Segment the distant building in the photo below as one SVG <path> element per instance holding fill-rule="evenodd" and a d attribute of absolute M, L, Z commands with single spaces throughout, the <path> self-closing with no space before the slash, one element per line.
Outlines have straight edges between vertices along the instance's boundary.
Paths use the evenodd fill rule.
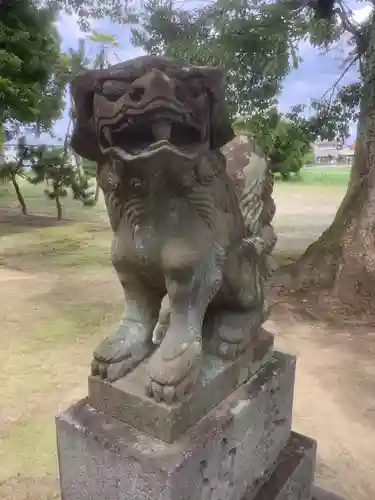
<path fill-rule="evenodd" d="M 317 165 L 318 164 L 330 165 L 334 166 L 345 165 L 351 166 L 354 156 L 354 145 L 341 145 L 340 143 L 327 141 L 322 142 L 314 144 L 314 153 L 316 160 Z"/>

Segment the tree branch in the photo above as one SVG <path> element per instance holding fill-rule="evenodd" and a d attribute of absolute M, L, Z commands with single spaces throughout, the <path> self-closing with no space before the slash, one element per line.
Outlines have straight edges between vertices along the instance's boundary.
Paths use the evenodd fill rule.
<path fill-rule="evenodd" d="M 350 19 L 347 12 L 346 12 L 342 2 L 338 2 L 339 7 L 341 8 L 336 8 L 333 13 L 338 15 L 341 21 L 343 28 L 354 36 L 356 37 L 360 35 L 360 31 L 353 23 Z"/>
<path fill-rule="evenodd" d="M 318 100 L 318 101 L 322 101 L 331 91 L 331 93 L 329 100 L 330 101 L 331 101 L 335 90 L 337 86 L 348 72 L 359 59 L 359 55 L 357 55 L 348 65 L 344 70 L 337 80 L 335 82 Z"/>

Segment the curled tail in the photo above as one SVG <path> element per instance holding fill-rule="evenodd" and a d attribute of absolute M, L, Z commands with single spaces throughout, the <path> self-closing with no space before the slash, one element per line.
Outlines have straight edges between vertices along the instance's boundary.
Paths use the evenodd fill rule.
<path fill-rule="evenodd" d="M 268 254 L 273 250 L 277 239 L 271 224 L 275 213 L 275 204 L 272 197 L 274 181 L 266 158 L 259 156 L 254 152 L 251 156 L 248 163 L 244 169 L 244 187 L 239 199 L 240 207 L 244 220 L 247 238 L 260 238 L 262 241 L 263 251 Z"/>
<path fill-rule="evenodd" d="M 271 254 L 275 246 L 277 238 L 272 225 L 272 221 L 275 214 L 275 204 L 272 197 L 274 182 L 273 176 L 270 170 L 270 165 L 266 157 L 249 136 L 241 135 L 232 140 L 222 150 L 227 159 L 227 169 L 229 176 L 236 181 L 239 203 L 245 226 L 245 236 L 244 243 L 258 255 L 264 291 L 266 296 L 269 290 L 270 280 L 276 268 L 276 263 Z"/>

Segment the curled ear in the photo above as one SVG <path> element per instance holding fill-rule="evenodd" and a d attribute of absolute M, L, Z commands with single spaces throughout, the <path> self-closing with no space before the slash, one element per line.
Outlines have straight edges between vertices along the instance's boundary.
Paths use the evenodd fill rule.
<path fill-rule="evenodd" d="M 96 136 L 94 119 L 93 106 L 95 88 L 98 80 L 102 73 L 100 70 L 89 70 L 80 73 L 72 79 L 70 90 L 74 105 L 73 113 L 75 119 L 71 142 L 71 146 L 77 154 L 91 161 L 98 161 L 102 156 L 99 149 Z"/>
<path fill-rule="evenodd" d="M 224 89 L 225 79 L 225 75 L 224 71 L 216 67 L 198 67 L 197 69 L 203 79 L 211 100 L 210 107 L 210 137 L 211 149 L 219 149 L 234 138 L 234 132 L 229 118 L 229 114 L 225 99 Z"/>

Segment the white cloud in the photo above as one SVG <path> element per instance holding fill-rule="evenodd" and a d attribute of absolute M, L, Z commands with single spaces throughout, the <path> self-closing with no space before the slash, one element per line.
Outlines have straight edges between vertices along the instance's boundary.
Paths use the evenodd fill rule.
<path fill-rule="evenodd" d="M 72 40 L 76 41 L 80 38 L 84 37 L 84 32 L 80 28 L 78 22 L 78 16 L 73 14 L 74 15 L 69 15 L 65 13 L 61 13 L 58 18 L 56 22 L 56 26 L 59 33 L 62 39 L 63 43 Z"/>
<path fill-rule="evenodd" d="M 353 9 L 352 14 L 353 12 L 353 19 L 358 23 L 363 23 L 367 21 L 373 10 L 373 6 L 367 5 L 363 7 L 358 9 Z"/>

